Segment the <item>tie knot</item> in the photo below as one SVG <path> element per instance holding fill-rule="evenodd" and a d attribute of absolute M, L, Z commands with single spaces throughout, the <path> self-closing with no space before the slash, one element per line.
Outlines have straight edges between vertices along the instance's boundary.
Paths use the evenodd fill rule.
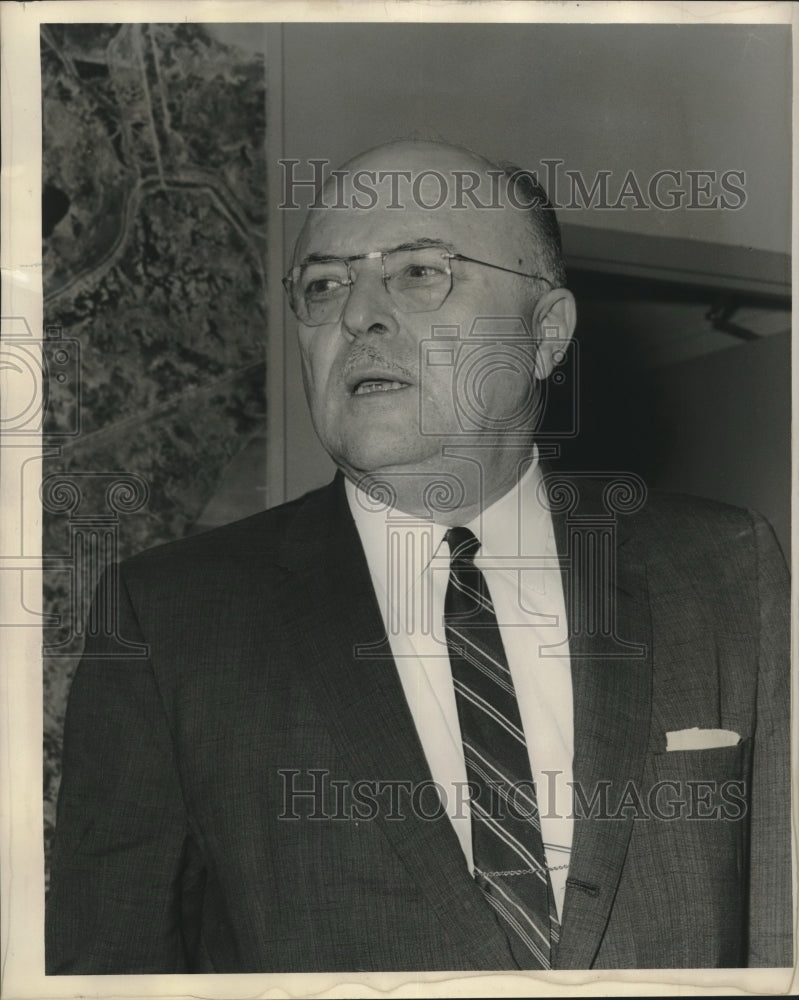
<path fill-rule="evenodd" d="M 450 548 L 451 564 L 460 563 L 471 564 L 480 547 L 480 542 L 474 534 L 467 528 L 461 526 L 451 527 L 444 536 Z"/>

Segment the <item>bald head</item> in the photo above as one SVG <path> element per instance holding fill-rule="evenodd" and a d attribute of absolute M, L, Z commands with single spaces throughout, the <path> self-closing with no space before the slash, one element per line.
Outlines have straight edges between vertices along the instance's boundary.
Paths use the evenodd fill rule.
<path fill-rule="evenodd" d="M 385 169 L 417 167 L 420 163 L 432 169 L 446 170 L 459 169 L 471 169 L 484 172 L 496 167 L 490 160 L 466 147 L 438 140 L 424 139 L 396 139 L 373 147 L 358 154 L 344 164 L 344 168 L 352 170 L 365 166 Z"/>
<path fill-rule="evenodd" d="M 565 286 L 559 227 L 552 207 L 533 174 L 511 165 L 499 165 L 466 148 L 434 140 L 404 139 L 382 144 L 359 154 L 331 173 L 317 197 L 295 247 L 294 262 L 302 261 L 309 231 L 321 224 L 323 214 L 331 210 L 334 216 L 350 210 L 356 213 L 412 213 L 420 225 L 434 232 L 436 217 L 448 212 L 463 214 L 476 211 L 494 215 L 506 229 L 509 253 L 515 254 L 516 265 L 544 275 L 555 286 Z"/>

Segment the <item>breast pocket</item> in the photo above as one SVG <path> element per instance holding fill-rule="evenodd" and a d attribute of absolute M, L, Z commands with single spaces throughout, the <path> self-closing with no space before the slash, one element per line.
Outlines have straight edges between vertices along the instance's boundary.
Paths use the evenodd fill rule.
<path fill-rule="evenodd" d="M 654 752 L 647 754 L 642 780 L 646 796 L 648 818 L 646 836 L 648 852 L 659 871 L 690 872 L 705 877 L 738 878 L 742 875 L 749 814 L 752 741 L 747 737 L 736 745 L 709 749 Z"/>

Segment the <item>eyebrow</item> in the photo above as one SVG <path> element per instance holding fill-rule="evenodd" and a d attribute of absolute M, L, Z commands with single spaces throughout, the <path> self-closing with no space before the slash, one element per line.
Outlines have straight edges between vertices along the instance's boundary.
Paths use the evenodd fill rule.
<path fill-rule="evenodd" d="M 448 242 L 436 237 L 420 237 L 413 240 L 375 252 L 383 252 L 388 253 L 396 251 L 419 249 L 429 247 L 450 247 Z M 316 252 L 306 255 L 299 263 L 299 267 L 311 263 L 347 259 L 350 255 L 346 257 L 337 254 Z M 357 254 L 352 256 L 361 256 Z"/>

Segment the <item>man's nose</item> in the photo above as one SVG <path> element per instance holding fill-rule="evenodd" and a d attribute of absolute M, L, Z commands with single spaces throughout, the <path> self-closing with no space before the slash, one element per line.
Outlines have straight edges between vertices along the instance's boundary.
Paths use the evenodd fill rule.
<path fill-rule="evenodd" d="M 395 333 L 398 328 L 393 302 L 384 284 L 379 265 L 375 267 L 362 268 L 358 274 L 354 274 L 349 295 L 343 309 L 341 320 L 343 332 L 352 337 L 360 337 L 368 333 L 385 335 Z"/>

